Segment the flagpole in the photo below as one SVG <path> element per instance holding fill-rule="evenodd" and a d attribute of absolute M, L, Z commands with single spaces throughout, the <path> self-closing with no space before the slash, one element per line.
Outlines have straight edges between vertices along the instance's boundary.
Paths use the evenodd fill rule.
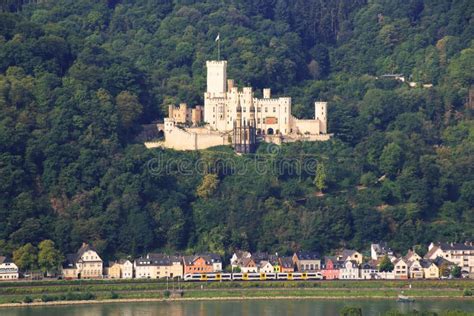
<path fill-rule="evenodd" d="M 218 61 L 220 61 L 220 32 L 218 35 L 219 38 L 218 39 Z"/>

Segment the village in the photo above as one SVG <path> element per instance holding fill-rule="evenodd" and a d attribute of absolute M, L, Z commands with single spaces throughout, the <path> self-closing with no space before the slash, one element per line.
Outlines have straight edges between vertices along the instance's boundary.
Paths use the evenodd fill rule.
<path fill-rule="evenodd" d="M 462 278 L 474 278 L 474 243 L 431 243 L 424 257 L 417 254 L 412 248 L 403 256 L 397 255 L 384 242 L 371 245 L 366 257 L 357 250 L 345 249 L 335 251 L 332 256 L 321 256 L 317 252 L 299 251 L 290 256 L 282 256 L 260 252 L 253 253 L 236 249 L 226 266 L 219 254 L 206 253 L 187 256 L 151 253 L 135 259 L 123 259 L 105 264 L 94 247 L 85 242 L 76 253 L 67 255 L 57 278 L 68 279 L 168 279 L 173 278 L 189 280 L 207 280 L 207 278 L 184 278 L 191 275 L 230 274 L 288 274 L 286 279 L 291 280 L 291 274 L 303 274 L 316 273 L 323 280 L 392 280 Z M 12 281 L 30 277 L 23 271 L 19 271 L 18 267 L 9 257 L 0 257 L 0 281 Z"/>

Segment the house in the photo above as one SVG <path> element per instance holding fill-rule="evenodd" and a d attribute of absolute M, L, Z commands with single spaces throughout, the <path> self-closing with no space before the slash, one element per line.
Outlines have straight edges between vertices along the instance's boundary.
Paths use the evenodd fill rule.
<path fill-rule="evenodd" d="M 358 263 L 354 260 L 348 260 L 343 263 L 343 264 L 340 270 L 340 279 L 347 279 L 351 280 L 355 279 L 359 279 L 359 267 Z"/>
<path fill-rule="evenodd" d="M 416 252 L 411 249 L 407 252 L 407 253 L 404 259 L 409 262 L 422 259 Z"/>
<path fill-rule="evenodd" d="M 15 280 L 19 278 L 19 269 L 17 265 L 8 257 L 4 256 L 0 256 L 0 281 L 5 280 Z"/>
<path fill-rule="evenodd" d="M 371 259 L 373 260 L 377 260 L 382 258 L 387 255 L 391 260 L 393 256 L 394 258 L 394 254 L 392 250 L 388 247 L 387 243 L 383 242 L 382 242 L 375 244 L 371 244 Z"/>
<path fill-rule="evenodd" d="M 66 260 L 62 268 L 62 273 L 64 278 L 73 279 L 77 278 L 78 279 L 85 278 L 83 279 L 92 278 L 103 278 L 103 262 L 99 255 L 94 247 L 86 243 L 83 243 L 79 250 L 74 254 L 70 254 L 66 255 Z"/>
<path fill-rule="evenodd" d="M 278 254 L 274 254 L 276 255 L 269 255 L 269 260 L 268 260 L 273 267 L 273 269 L 275 273 L 279 273 L 281 270 L 279 260 Z"/>
<path fill-rule="evenodd" d="M 291 257 L 281 257 L 277 260 L 279 260 L 280 272 L 283 273 L 287 273 L 294 272 L 294 267 L 293 258 Z"/>
<path fill-rule="evenodd" d="M 275 273 L 273 265 L 268 261 L 263 260 L 259 262 L 258 267 L 258 271 L 261 273 Z"/>
<path fill-rule="evenodd" d="M 268 261 L 269 259 L 269 254 L 265 252 L 256 252 L 252 254 L 251 257 L 257 265 L 262 261 Z"/>
<path fill-rule="evenodd" d="M 409 266 L 407 261 L 406 261 L 402 258 L 398 258 L 393 262 L 394 266 L 393 274 L 395 279 L 408 279 L 409 273 Z"/>
<path fill-rule="evenodd" d="M 330 280 L 335 279 L 339 279 L 340 269 L 341 264 L 337 261 L 336 257 L 330 257 L 326 256 L 325 258 L 324 256 L 324 264 L 322 264 L 321 268 L 321 272 L 323 276 L 324 279 Z"/>
<path fill-rule="evenodd" d="M 239 266 L 241 270 L 242 273 L 254 273 L 258 272 L 258 268 L 256 263 L 255 262 L 252 258 L 243 258 L 240 262 Z"/>
<path fill-rule="evenodd" d="M 133 263 L 128 260 L 122 259 L 121 260 L 114 262 L 111 264 L 109 264 L 108 274 L 109 278 L 120 279 L 132 279 L 134 275 L 133 272 L 134 268 L 133 267 Z"/>
<path fill-rule="evenodd" d="M 441 257 L 449 261 L 454 263 L 460 267 L 463 273 L 469 275 L 470 277 L 474 277 L 474 246 L 472 242 L 458 243 L 441 243 L 432 243 L 429 245 L 427 254 L 423 257 L 426 259 L 434 260 L 438 257 Z"/>
<path fill-rule="evenodd" d="M 114 279 L 120 279 L 122 275 L 121 274 L 121 264 L 118 262 L 111 262 L 110 264 L 109 262 L 109 267 L 106 274 L 109 278 Z"/>
<path fill-rule="evenodd" d="M 210 273 L 214 272 L 214 266 L 209 257 L 205 256 L 195 255 L 191 255 L 193 256 L 185 256 L 183 257 L 184 267 L 184 274 L 195 274 Z"/>
<path fill-rule="evenodd" d="M 199 255 L 203 257 L 207 260 L 212 263 L 213 271 L 214 272 L 222 272 L 222 261 L 220 255 L 213 253 L 207 253 Z"/>
<path fill-rule="evenodd" d="M 436 259 L 432 260 L 434 264 L 438 267 L 439 271 L 439 274 L 440 278 L 443 277 L 448 277 L 450 274 L 451 270 L 455 267 L 457 267 L 457 264 L 454 263 L 441 257 L 437 257 Z"/>
<path fill-rule="evenodd" d="M 343 250 L 338 252 L 336 255 L 337 260 L 343 262 L 350 260 L 357 262 L 357 264 L 361 264 L 363 260 L 363 258 L 362 254 L 354 250 L 344 249 Z"/>
<path fill-rule="evenodd" d="M 360 278 L 365 280 L 366 279 L 378 279 L 379 277 L 379 272 L 377 266 L 377 262 L 373 260 L 360 264 Z"/>
<path fill-rule="evenodd" d="M 321 266 L 321 262 L 319 253 L 315 252 L 304 251 L 295 252 L 292 258 L 293 263 L 296 267 L 298 272 L 313 271 L 320 270 Z"/>
<path fill-rule="evenodd" d="M 414 279 L 423 279 L 424 275 L 424 271 L 422 266 L 419 260 L 413 260 L 407 262 L 409 270 L 408 269 L 409 274 L 409 278 Z"/>
<path fill-rule="evenodd" d="M 235 251 L 230 260 L 231 265 L 232 269 L 236 268 L 238 265 L 239 261 L 243 259 L 244 258 L 249 258 L 251 257 L 251 253 L 246 251 L 236 250 L 238 251 Z"/>
<path fill-rule="evenodd" d="M 177 256 L 171 256 L 163 254 L 155 253 L 151 253 L 143 257 L 136 259 L 134 263 L 135 271 L 136 278 L 146 278 L 153 279 L 166 278 L 183 277 L 183 264 L 181 258 Z"/>
<path fill-rule="evenodd" d="M 423 259 L 419 261 L 423 269 L 423 274 L 425 279 L 437 279 L 440 277 L 439 273 L 439 269 L 437 265 L 432 261 L 430 260 Z"/>

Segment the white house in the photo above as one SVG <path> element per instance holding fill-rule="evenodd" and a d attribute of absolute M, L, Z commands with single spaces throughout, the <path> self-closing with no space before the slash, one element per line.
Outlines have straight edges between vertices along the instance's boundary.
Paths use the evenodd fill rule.
<path fill-rule="evenodd" d="M 363 279 L 378 279 L 379 277 L 379 272 L 376 264 L 373 260 L 372 262 L 368 262 L 364 263 L 360 266 L 360 278 Z"/>
<path fill-rule="evenodd" d="M 402 258 L 398 258 L 400 259 L 396 259 L 393 263 L 394 265 L 394 269 L 393 271 L 395 279 L 408 279 L 409 273 L 409 265 L 407 261 Z"/>
<path fill-rule="evenodd" d="M 245 251 L 237 250 L 232 256 L 230 260 L 230 261 L 232 268 L 233 269 L 239 266 L 239 263 L 242 259 L 251 257 L 251 253 L 247 251 Z"/>
<path fill-rule="evenodd" d="M 0 256 L 0 281 L 3 280 L 15 280 L 19 278 L 19 271 L 18 266 L 7 257 L 3 256 Z"/>
<path fill-rule="evenodd" d="M 340 274 L 339 278 L 342 279 L 359 279 L 359 267 L 356 261 L 352 260 L 348 260 L 346 261 L 345 261 L 341 269 L 340 270 Z"/>
<path fill-rule="evenodd" d="M 272 264 L 268 261 L 260 261 L 259 266 L 259 272 L 262 273 L 272 273 L 274 272 L 274 268 Z"/>

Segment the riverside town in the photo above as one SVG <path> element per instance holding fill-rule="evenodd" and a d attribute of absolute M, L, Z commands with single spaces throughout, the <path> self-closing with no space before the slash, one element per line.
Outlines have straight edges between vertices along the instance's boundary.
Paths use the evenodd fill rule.
<path fill-rule="evenodd" d="M 404 254 L 397 254 L 383 242 L 371 244 L 369 249 L 359 251 L 351 249 L 339 249 L 325 256 L 313 251 L 298 251 L 289 256 L 259 252 L 252 253 L 244 250 L 235 250 L 228 262 L 224 262 L 219 254 L 207 253 L 190 255 L 150 253 L 135 259 L 129 257 L 108 263 L 104 263 L 96 249 L 91 245 L 84 243 L 75 254 L 68 254 L 60 267 L 51 266 L 51 270 L 43 270 L 42 274 L 34 271 L 20 270 L 15 262 L 5 257 L 0 257 L 0 280 L 11 281 L 21 278 L 30 278 L 33 274 L 37 280 L 46 277 L 69 279 L 181 279 L 185 281 L 276 280 L 392 280 L 423 279 L 474 278 L 474 246 L 473 242 L 457 243 L 431 243 L 422 257 L 415 249 L 410 249 Z"/>

